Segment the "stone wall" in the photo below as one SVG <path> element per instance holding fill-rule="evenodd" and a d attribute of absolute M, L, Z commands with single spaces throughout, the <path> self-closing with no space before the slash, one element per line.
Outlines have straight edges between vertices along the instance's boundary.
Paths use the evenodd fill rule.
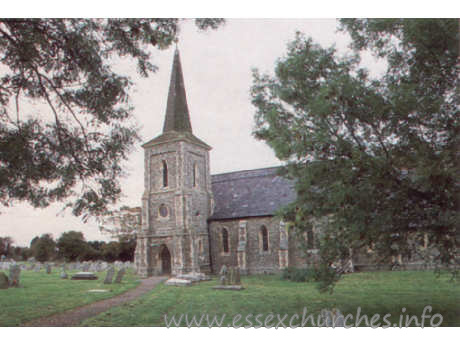
<path fill-rule="evenodd" d="M 250 274 L 269 273 L 273 273 L 277 272 L 285 266 L 289 265 L 286 259 L 280 260 L 280 256 L 284 258 L 287 256 L 286 249 L 280 250 L 280 220 L 275 217 L 268 216 L 266 217 L 255 217 L 238 220 L 227 220 L 211 221 L 209 225 L 213 272 L 219 272 L 222 265 L 233 266 L 239 266 L 242 273 Z M 268 232 L 268 251 L 263 251 L 261 229 L 264 225 Z M 229 253 L 224 252 L 222 233 L 224 228 L 227 229 L 229 237 Z"/>

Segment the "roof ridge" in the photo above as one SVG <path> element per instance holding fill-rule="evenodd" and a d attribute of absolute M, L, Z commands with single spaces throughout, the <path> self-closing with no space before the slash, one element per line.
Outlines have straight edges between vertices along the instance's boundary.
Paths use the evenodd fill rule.
<path fill-rule="evenodd" d="M 265 171 L 268 170 L 282 168 L 283 166 L 284 165 L 280 165 L 278 166 L 274 166 L 262 168 L 251 169 L 247 169 L 234 171 L 222 173 L 215 174 L 211 174 L 212 177 L 216 176 L 220 176 L 230 174 L 241 173 L 245 172 L 249 172 L 265 170 Z"/>

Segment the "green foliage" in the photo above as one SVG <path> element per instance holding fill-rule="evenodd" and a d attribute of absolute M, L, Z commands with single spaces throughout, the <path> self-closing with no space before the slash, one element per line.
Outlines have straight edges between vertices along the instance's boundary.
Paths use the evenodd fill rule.
<path fill-rule="evenodd" d="M 101 251 L 102 256 L 105 261 L 112 262 L 116 261 L 118 259 L 120 252 L 120 247 L 118 242 L 112 241 L 113 242 L 106 243 L 102 246 Z"/>
<path fill-rule="evenodd" d="M 282 279 L 287 280 L 289 280 L 295 282 L 309 282 L 318 281 L 319 275 L 317 270 L 313 268 L 305 268 L 287 267 L 289 268 L 285 268 L 282 272 Z"/>
<path fill-rule="evenodd" d="M 41 262 L 45 262 L 54 259 L 56 255 L 56 243 L 53 238 L 51 234 L 43 234 L 42 236 L 34 238 L 32 241 L 30 250 L 35 259 Z"/>
<path fill-rule="evenodd" d="M 0 237 L 0 256 L 3 255 L 7 256 L 11 254 L 13 241 L 11 237 Z"/>
<path fill-rule="evenodd" d="M 415 237 L 427 234 L 429 243 L 441 253 L 435 259 L 445 265 L 459 265 L 455 261 L 459 240 L 457 232 L 460 187 L 458 183 L 460 132 L 460 95 L 457 63 L 459 51 L 459 23 L 457 19 L 348 19 L 340 21 L 340 28 L 351 35 L 354 54 L 339 57 L 334 48 L 323 48 L 299 33 L 294 41 L 289 44 L 287 54 L 277 62 L 274 76 L 262 75 L 255 69 L 251 100 L 256 108 L 254 135 L 272 147 L 278 158 L 286 162 L 283 172 L 285 176 L 295 180 L 298 199 L 283 212 L 285 218 L 301 230 L 306 218 L 324 219 L 319 247 L 322 264 L 325 269 L 344 259 L 350 253 L 349 249 L 362 249 L 374 243 L 376 252 L 382 258 L 410 251 L 410 241 Z M 375 78 L 360 65 L 359 52 L 368 49 L 387 63 L 386 74 Z"/>
<path fill-rule="evenodd" d="M 67 200 L 67 204 L 77 216 L 101 215 L 108 205 L 117 201 L 122 193 L 119 178 L 123 173 L 122 164 L 139 139 L 138 130 L 132 118 L 132 107 L 129 100 L 129 92 L 132 82 L 128 77 L 114 72 L 112 64 L 116 57 L 133 59 L 140 75 L 146 77 L 157 68 L 151 63 L 151 48 L 166 49 L 177 39 L 180 19 L 0 19 L 0 127 L 0 202 L 7 207 L 15 201 L 26 201 L 35 207 L 45 207 L 53 202 Z M 196 19 L 198 29 L 216 29 L 223 21 L 219 19 Z M 41 108 L 34 109 L 35 113 L 25 114 L 22 107 L 29 101 L 34 104 L 46 106 L 50 114 L 40 115 Z"/>
<path fill-rule="evenodd" d="M 85 241 L 83 233 L 74 231 L 70 231 L 68 232 L 64 232 L 57 241 L 57 245 L 59 256 L 69 262 L 74 261 L 78 259 L 83 260 L 86 254 L 89 249 L 89 245 Z"/>

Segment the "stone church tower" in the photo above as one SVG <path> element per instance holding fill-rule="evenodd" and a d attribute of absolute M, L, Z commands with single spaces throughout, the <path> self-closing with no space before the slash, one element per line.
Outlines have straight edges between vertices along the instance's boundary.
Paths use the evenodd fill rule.
<path fill-rule="evenodd" d="M 176 48 L 173 62 L 163 133 L 143 145 L 145 154 L 144 165 L 144 181 L 145 189 L 142 199 L 142 229 L 138 235 L 135 259 L 138 273 L 145 277 L 153 275 L 171 274 L 175 275 L 192 272 L 201 272 L 208 273 L 211 269 L 207 220 L 212 212 L 212 196 L 209 157 L 211 147 L 193 135 L 187 102 L 179 53 Z"/>

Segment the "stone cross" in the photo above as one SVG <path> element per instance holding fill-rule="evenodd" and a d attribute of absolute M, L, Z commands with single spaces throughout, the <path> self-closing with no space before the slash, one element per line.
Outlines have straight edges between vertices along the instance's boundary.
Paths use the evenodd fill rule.
<path fill-rule="evenodd" d="M 126 270 L 127 269 L 123 268 L 119 270 L 115 279 L 115 283 L 120 284 L 118 283 L 122 283 L 121 282 L 126 271 Z"/>
<path fill-rule="evenodd" d="M 20 281 L 20 275 L 21 269 L 19 265 L 15 264 L 10 266 L 9 279 L 9 285 L 15 287 L 19 287 Z"/>
<path fill-rule="evenodd" d="M 104 281 L 104 284 L 112 284 L 113 277 L 115 273 L 115 269 L 112 267 L 111 267 L 107 270 L 107 274 L 106 277 Z"/>

